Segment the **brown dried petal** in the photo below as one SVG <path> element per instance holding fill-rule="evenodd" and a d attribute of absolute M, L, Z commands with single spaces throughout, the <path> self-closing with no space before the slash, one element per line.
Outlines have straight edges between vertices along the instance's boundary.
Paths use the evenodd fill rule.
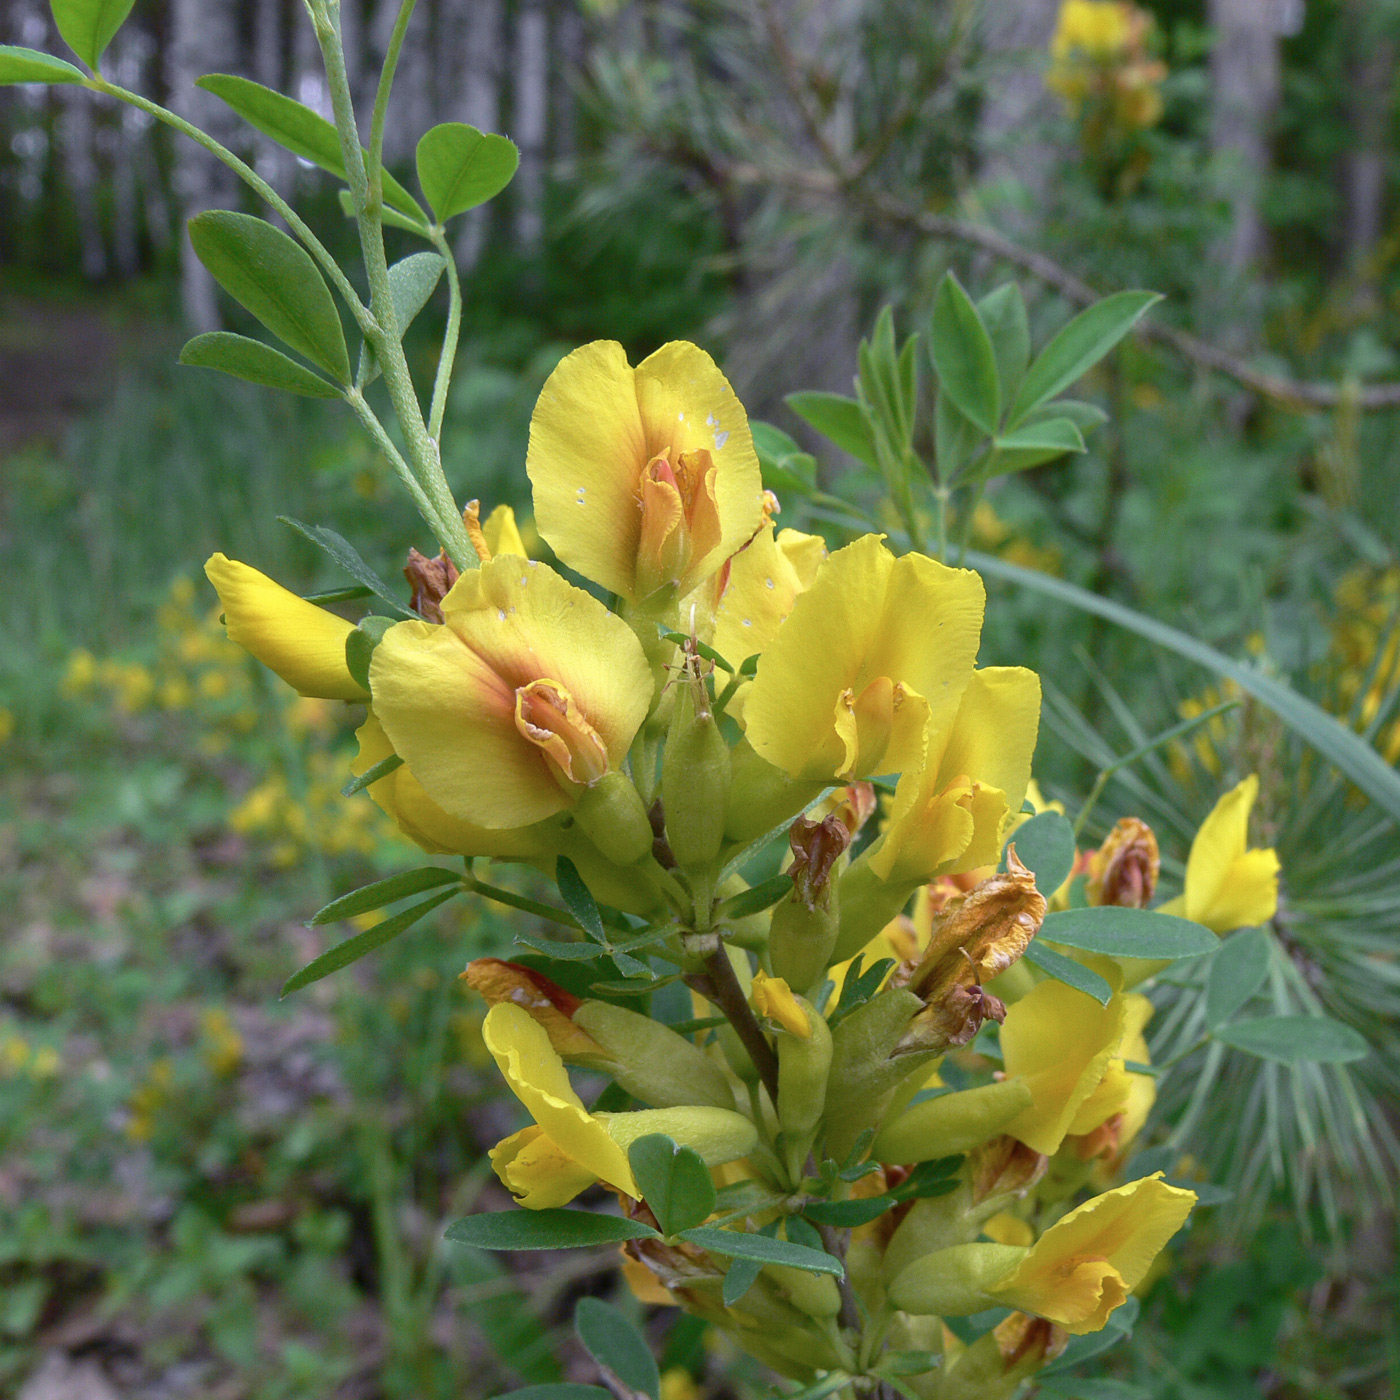
<path fill-rule="evenodd" d="M 580 1027 L 574 1025 L 572 1018 L 581 1003 L 580 999 L 538 971 L 512 962 L 494 958 L 480 958 L 469 963 L 460 977 L 492 1006 L 505 1000 L 520 1006 L 545 1029 L 556 1052 L 564 1056 L 603 1055 L 602 1047 Z"/>
<path fill-rule="evenodd" d="M 1158 843 L 1150 827 L 1138 818 L 1127 816 L 1118 822 L 1097 852 L 1090 858 L 1086 894 L 1090 904 L 1138 908 L 1146 908 L 1155 892 L 1160 866 Z"/>
<path fill-rule="evenodd" d="M 1019 1312 L 1013 1312 L 995 1327 L 994 1332 L 1006 1373 L 1026 1363 L 1037 1368 L 1059 1356 L 1065 1350 L 1069 1335 L 1066 1330 L 1049 1321 Z"/>
<path fill-rule="evenodd" d="M 851 833 L 837 816 L 831 815 L 818 822 L 800 816 L 792 825 L 789 839 L 794 858 L 789 873 L 793 881 L 797 898 L 810 910 L 827 907 L 831 872 L 836 862 L 850 845 Z"/>
<path fill-rule="evenodd" d="M 1009 1135 L 1000 1135 L 979 1146 L 971 1155 L 969 1166 L 973 1203 L 978 1204 L 995 1196 L 1008 1194 L 1023 1195 L 1044 1176 L 1049 1160 L 1045 1154 L 1039 1153 Z"/>
<path fill-rule="evenodd" d="M 410 548 L 407 565 L 402 572 L 411 586 L 411 608 L 424 619 L 433 623 L 443 623 L 443 616 L 440 603 L 459 576 L 457 568 L 443 552 L 431 559 L 421 553 L 415 548 Z"/>

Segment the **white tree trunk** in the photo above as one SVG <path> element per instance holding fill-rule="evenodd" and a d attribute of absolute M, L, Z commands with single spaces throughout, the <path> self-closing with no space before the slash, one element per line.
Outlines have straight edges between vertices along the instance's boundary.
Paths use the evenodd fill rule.
<path fill-rule="evenodd" d="M 224 104 L 194 86 L 195 78 L 208 71 L 236 71 L 238 66 L 237 31 L 233 0 L 171 0 L 171 35 L 168 56 L 171 102 L 177 113 L 225 141 L 235 123 Z M 175 193 L 185 220 L 207 208 L 232 206 L 237 192 L 233 177 L 214 157 L 183 138 L 176 143 Z M 217 329 L 221 321 L 213 280 L 198 260 L 186 236 L 180 239 L 182 304 L 187 325 L 196 332 Z"/>
<path fill-rule="evenodd" d="M 520 148 L 520 165 L 514 184 L 515 210 L 515 235 L 520 252 L 528 257 L 538 252 L 543 239 L 546 143 L 549 102 L 549 46 L 548 19 L 542 0 L 521 0 L 516 18 L 513 120 L 511 134 Z"/>
<path fill-rule="evenodd" d="M 460 84 L 449 109 L 453 118 L 469 123 L 484 131 L 498 131 L 500 127 L 500 89 L 504 32 L 502 0 L 473 0 L 468 9 L 463 44 Z M 470 270 L 478 260 L 489 235 L 493 204 L 488 203 L 468 212 L 464 217 L 456 245 L 456 253 L 463 270 Z"/>
<path fill-rule="evenodd" d="M 1387 14 L 1378 14 L 1363 0 L 1352 0 L 1348 8 L 1348 26 L 1351 32 L 1349 117 L 1354 139 L 1347 152 L 1344 176 L 1346 203 L 1345 243 L 1349 267 L 1358 274 L 1371 297 L 1374 293 L 1375 271 L 1370 265 L 1383 229 L 1388 136 L 1393 111 L 1397 48 L 1393 19 Z"/>

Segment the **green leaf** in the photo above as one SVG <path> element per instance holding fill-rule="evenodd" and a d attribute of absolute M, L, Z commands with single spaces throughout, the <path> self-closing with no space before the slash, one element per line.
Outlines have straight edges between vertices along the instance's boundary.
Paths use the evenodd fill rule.
<path fill-rule="evenodd" d="M 575 1329 L 580 1341 L 598 1365 L 618 1380 L 628 1392 L 650 1396 L 652 1400 L 660 1400 L 660 1370 L 645 1339 L 619 1310 L 597 1298 L 583 1297 L 576 1306 L 574 1320 Z"/>
<path fill-rule="evenodd" d="M 1211 960 L 1206 990 L 1205 1008 L 1207 1025 L 1215 1029 L 1223 1025 L 1252 998 L 1262 985 L 1268 972 L 1271 954 L 1269 935 L 1263 929 L 1251 928 L 1241 930 L 1224 939 Z"/>
<path fill-rule="evenodd" d="M 339 134 L 333 124 L 310 108 L 292 98 L 246 78 L 227 74 L 209 74 L 198 79 L 195 85 L 217 96 L 253 127 L 299 157 L 347 181 Z M 383 201 L 415 221 L 416 231 L 423 232 L 428 221 L 426 213 L 413 197 L 386 169 L 383 173 Z"/>
<path fill-rule="evenodd" d="M 386 583 L 374 572 L 355 548 L 339 534 L 328 527 L 308 525 L 292 517 L 278 516 L 279 521 L 291 527 L 330 556 L 343 570 L 395 610 L 401 617 L 412 618 L 417 616 L 405 608 Z"/>
<path fill-rule="evenodd" d="M 350 797 L 367 788 L 393 772 L 403 765 L 404 760 L 398 754 L 391 754 L 352 779 L 341 789 L 341 796 Z"/>
<path fill-rule="evenodd" d="M 920 1162 L 905 1180 L 891 1193 L 896 1201 L 936 1197 L 949 1193 L 958 1186 L 958 1173 L 966 1159 L 962 1154 Z"/>
<path fill-rule="evenodd" d="M 1053 400 L 1030 412 L 1024 418 L 1023 425 L 1028 426 L 1056 418 L 1068 418 L 1082 433 L 1086 433 L 1103 425 L 1109 421 L 1109 415 L 1097 405 L 1079 400 L 1061 398 Z"/>
<path fill-rule="evenodd" d="M 1102 1005 L 1107 1005 L 1112 995 L 1112 989 L 1107 981 L 1083 965 L 1052 950 L 1042 946 L 1038 938 L 1032 940 L 1023 954 L 1024 959 L 1050 976 L 1092 997 Z"/>
<path fill-rule="evenodd" d="M 406 257 L 388 268 L 390 292 L 401 338 L 430 299 L 447 265 L 438 253 L 422 252 Z M 367 341 L 362 347 L 357 383 L 363 385 L 373 382 L 380 372 L 375 353 Z"/>
<path fill-rule="evenodd" d="M 764 484 L 773 490 L 794 492 L 803 496 L 811 495 L 816 489 L 817 459 L 805 451 L 786 433 L 772 425 L 754 419 L 750 424 L 755 451 L 758 458 Z"/>
<path fill-rule="evenodd" d="M 343 588 L 321 591 L 302 596 L 304 600 L 321 606 L 329 604 L 358 600 L 373 596 L 372 590 L 360 585 L 352 585 Z"/>
<path fill-rule="evenodd" d="M 883 1214 L 897 1203 L 891 1195 L 814 1203 L 804 1208 L 803 1215 L 812 1222 L 843 1228 L 853 1228 L 868 1223 Z"/>
<path fill-rule="evenodd" d="M 1034 874 L 1037 888 L 1047 899 L 1057 891 L 1071 872 L 1075 857 L 1075 839 L 1073 825 L 1060 813 L 1047 811 L 1033 817 L 1014 831 L 1003 849 L 1003 866 L 1006 860 L 1006 850 L 1014 845 L 1017 857 Z"/>
<path fill-rule="evenodd" d="M 516 930 L 513 941 L 532 948 L 550 957 L 566 961 L 579 962 L 594 961 L 604 956 L 606 952 L 595 944 L 583 941 L 573 942 L 550 939 L 524 931 Z"/>
<path fill-rule="evenodd" d="M 958 409 L 979 428 L 989 434 L 996 432 L 1001 406 L 996 359 L 991 340 L 978 312 L 953 273 L 948 272 L 938 286 L 933 312 L 930 352 L 942 386 Z"/>
<path fill-rule="evenodd" d="M 1258 1057 L 1288 1064 L 1316 1062 L 1325 1063 L 1343 1063 L 1360 1059 L 1369 1053 L 1370 1048 L 1364 1037 L 1352 1027 L 1325 1016 L 1294 1015 L 1246 1019 L 1213 1030 L 1214 1037 L 1220 1042 Z"/>
<path fill-rule="evenodd" d="M 978 301 L 977 308 L 992 344 L 1002 397 L 1007 400 L 1014 395 L 1026 371 L 1030 357 L 1030 330 L 1025 303 L 1018 284 L 1010 282 L 998 287 Z"/>
<path fill-rule="evenodd" d="M 751 888 L 726 899 L 716 908 L 715 917 L 721 920 L 735 920 L 761 912 L 775 904 L 793 889 L 792 879 L 789 875 L 781 874 L 770 878 Z"/>
<path fill-rule="evenodd" d="M 62 84 L 77 84 L 86 82 L 86 76 L 72 64 L 43 52 L 19 46 L 0 45 L 0 85 L 31 83 Z"/>
<path fill-rule="evenodd" d="M 1142 291 L 1123 291 L 1104 298 L 1075 317 L 1054 336 L 1031 366 L 1016 396 L 1010 420 L 1014 425 L 1029 411 L 1060 393 L 1080 378 L 1124 337 L 1148 309 L 1163 298 L 1158 294 Z"/>
<path fill-rule="evenodd" d="M 704 1221 L 715 1209 L 716 1192 L 708 1170 L 700 1156 L 691 1149 L 682 1147 L 665 1134 L 650 1134 L 633 1141 L 627 1153 L 635 1180 L 665 1235 L 673 1236 Z"/>
<path fill-rule="evenodd" d="M 986 435 L 954 405 L 944 388 L 940 386 L 935 397 L 934 422 L 935 456 L 940 476 L 945 480 L 951 480 L 971 458 Z"/>
<path fill-rule="evenodd" d="M 1068 418 L 1054 418 L 1006 432 L 993 440 L 993 452 L 982 475 L 991 478 L 1029 469 L 1069 453 L 1081 453 L 1086 451 L 1082 435 L 1076 425 Z"/>
<path fill-rule="evenodd" d="M 263 219 L 229 210 L 207 210 L 193 217 L 188 224 L 190 240 L 198 257 L 220 285 L 275 335 L 329 373 L 340 385 L 350 382 L 350 367 L 343 329 L 328 287 L 309 254 L 292 238 Z"/>
<path fill-rule="evenodd" d="M 1400 822 L 1400 775 L 1365 740 L 1281 681 L 1261 673 L 1253 665 L 1233 659 L 1185 633 L 1122 604 L 1052 576 L 1019 566 L 978 551 L 967 551 L 966 562 L 980 572 L 1027 587 L 1105 619 L 1237 683 L 1339 769 L 1342 774 L 1395 819 Z"/>
<path fill-rule="evenodd" d="M 762 1262 L 755 1259 L 733 1258 L 725 1274 L 722 1287 L 722 1299 L 725 1305 L 731 1307 L 743 1297 L 756 1280 L 763 1267 Z"/>
<path fill-rule="evenodd" d="M 386 202 L 381 211 L 381 217 L 385 226 L 400 229 L 419 236 L 426 236 L 429 217 L 424 210 L 419 219 L 411 218 L 397 211 Z M 353 197 L 349 189 L 340 189 L 337 196 L 343 215 L 348 219 L 354 221 L 357 216 Z"/>
<path fill-rule="evenodd" d="M 1112 956 L 1151 959 L 1189 958 L 1216 951 L 1219 946 L 1219 936 L 1204 926 L 1186 919 L 1152 910 L 1109 906 L 1100 906 L 1052 912 L 1045 917 L 1038 936 L 1048 942 Z"/>
<path fill-rule="evenodd" d="M 573 1248 L 620 1242 L 640 1238 L 661 1238 L 656 1230 L 642 1222 L 576 1209 L 557 1208 L 540 1210 L 514 1210 L 478 1213 L 456 1220 L 446 1228 L 444 1239 L 484 1249 L 517 1251 Z"/>
<path fill-rule="evenodd" d="M 813 391 L 788 394 L 784 401 L 799 417 L 841 449 L 873 469 L 878 463 L 876 451 L 864 410 L 858 400 L 837 394 Z"/>
<path fill-rule="evenodd" d="M 877 1368 L 878 1373 L 892 1376 L 919 1375 L 936 1369 L 941 1364 L 942 1354 L 929 1351 L 912 1350 L 888 1350 L 880 1357 Z"/>
<path fill-rule="evenodd" d="M 491 199 L 509 183 L 518 165 L 519 155 L 514 143 L 499 135 L 484 133 L 466 123 L 448 122 L 431 128 L 418 142 L 416 160 L 419 183 L 439 223 Z"/>
<path fill-rule="evenodd" d="M 1048 1381 L 1042 1381 L 1040 1389 L 1049 1395 L 1065 1397 L 1069 1400 L 1151 1400 L 1151 1393 L 1140 1386 L 1110 1378 L 1091 1378 L 1073 1379 L 1061 1376 L 1054 1376 Z"/>
<path fill-rule="evenodd" d="M 439 892 L 333 947 L 286 980 L 279 994 L 282 998 L 354 962 L 398 936 L 444 902 L 461 892 L 460 887 Z"/>
<path fill-rule="evenodd" d="M 579 1383 L 558 1382 L 532 1385 L 499 1395 L 495 1400 L 614 1400 L 612 1393 L 602 1387 Z"/>
<path fill-rule="evenodd" d="M 180 352 L 179 361 L 181 365 L 214 369 L 256 384 L 309 397 L 332 399 L 343 397 L 342 391 L 319 375 L 273 348 L 243 335 L 222 331 L 201 334 L 188 341 Z"/>
<path fill-rule="evenodd" d="M 559 856 L 556 865 L 556 882 L 561 896 L 568 910 L 574 915 L 583 931 L 597 943 L 607 943 L 607 939 L 597 903 L 572 861 L 567 856 Z"/>
<path fill-rule="evenodd" d="M 323 907 L 312 917 L 307 926 L 319 926 L 351 918 L 357 915 L 379 909 L 406 897 L 448 884 L 461 883 L 460 873 L 433 865 L 397 874 L 367 885 L 337 898 Z"/>
<path fill-rule="evenodd" d="M 50 0 L 50 6 L 56 25 L 63 39 L 87 65 L 96 72 L 102 54 L 131 11 L 134 0 Z"/>
<path fill-rule="evenodd" d="M 844 1269 L 840 1261 L 825 1252 L 760 1235 L 712 1227 L 700 1226 L 683 1231 L 681 1237 L 711 1252 L 736 1258 L 745 1258 L 843 1277 Z"/>

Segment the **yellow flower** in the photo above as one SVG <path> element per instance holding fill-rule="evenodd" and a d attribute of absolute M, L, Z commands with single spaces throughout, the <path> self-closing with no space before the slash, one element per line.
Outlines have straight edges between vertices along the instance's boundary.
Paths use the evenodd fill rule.
<path fill-rule="evenodd" d="M 528 556 L 512 507 L 502 503 L 496 507 L 482 524 L 483 536 L 492 557 L 504 554 L 512 554 L 523 558 Z"/>
<path fill-rule="evenodd" d="M 62 693 L 68 696 L 79 695 L 92 686 L 98 673 L 96 659 L 91 651 L 79 647 L 70 654 L 64 676 L 60 686 Z"/>
<path fill-rule="evenodd" d="M 1158 1173 L 1096 1197 L 1070 1212 L 1045 1232 L 1016 1267 L 986 1290 L 1005 1305 L 1041 1316 L 1077 1335 L 1099 1330 L 1142 1280 L 1158 1253 L 1184 1223 L 1197 1199 L 1196 1193 L 1168 1185 Z"/>
<path fill-rule="evenodd" d="M 632 369 L 620 344 L 602 340 L 582 347 L 563 359 L 544 386 L 532 418 L 527 459 L 539 532 L 566 565 L 634 603 L 665 591 L 670 598 L 684 595 L 719 568 L 762 524 L 760 472 L 746 416 L 726 379 L 706 352 L 687 342 L 670 342 Z"/>
<path fill-rule="evenodd" d="M 922 765 L 900 777 L 887 827 L 868 857 L 871 868 L 882 880 L 893 882 L 922 882 L 937 875 L 974 869 L 998 861 L 1002 838 L 1012 816 L 1020 811 L 1029 780 L 1040 709 L 1040 682 L 1035 673 L 1023 668 L 999 667 L 971 672 L 951 726 L 943 732 L 931 731 Z"/>
<path fill-rule="evenodd" d="M 374 711 L 390 741 L 430 799 L 452 818 L 493 829 L 528 826 L 573 805 L 583 791 L 621 763 L 651 704 L 653 680 L 640 644 L 626 623 L 546 566 L 504 555 L 461 576 L 442 601 L 443 625 L 406 621 L 387 630 L 374 653 L 370 674 Z"/>
<path fill-rule="evenodd" d="M 735 667 L 769 647 L 800 594 L 810 587 L 827 552 L 822 538 L 787 529 L 777 534 L 769 523 L 729 561 L 721 574 L 723 587 L 714 610 L 713 646 Z"/>
<path fill-rule="evenodd" d="M 221 597 L 228 637 L 246 649 L 304 696 L 352 701 L 368 699 L 365 691 L 352 677 L 345 662 L 345 640 L 354 627 L 347 621 L 300 598 L 255 569 L 216 552 L 205 565 L 205 572 Z"/>
<path fill-rule="evenodd" d="M 1178 914 L 1207 926 L 1219 934 L 1267 923 L 1277 913 L 1279 861 L 1273 848 L 1248 848 L 1248 818 L 1258 792 L 1258 775 L 1250 775 L 1219 800 L 1196 834 L 1190 850 L 1182 895 L 1162 906 L 1164 912 Z"/>
<path fill-rule="evenodd" d="M 1007 1077 L 1024 1079 L 1032 1091 L 1032 1104 L 1003 1130 L 1040 1153 L 1055 1154 L 1067 1135 L 1088 1133 L 1122 1105 L 1104 1102 L 1107 1096 L 1094 1097 L 1120 1050 L 1127 1012 L 1123 996 L 1114 994 L 1105 1008 L 1061 982 L 1046 979 L 1008 1009 L 1000 1038 Z M 1095 959 L 1094 968 L 1121 983 L 1121 975 L 1104 960 Z"/>
<path fill-rule="evenodd" d="M 636 1199 L 640 1196 L 627 1159 L 627 1147 L 640 1136 L 662 1132 L 695 1149 L 710 1166 L 744 1157 L 757 1145 L 757 1132 L 750 1120 L 731 1110 L 704 1106 L 646 1110 L 616 1114 L 589 1114 L 572 1088 L 561 1058 L 552 1046 L 548 1032 L 525 1009 L 508 1001 L 493 1005 L 482 1024 L 483 1039 L 511 1089 L 534 1117 L 535 1123 L 499 1143 L 489 1155 L 497 1175 L 525 1208 L 542 1209 L 562 1206 L 597 1179 Z"/>
<path fill-rule="evenodd" d="M 979 577 L 971 571 L 951 569 L 916 553 L 896 559 L 875 535 L 868 535 L 827 558 L 763 655 L 744 710 L 745 735 L 758 754 L 793 778 L 818 781 L 844 780 L 911 769 L 922 763 L 926 725 L 939 733 L 949 728 L 972 673 L 979 640 L 985 594 Z"/>
<path fill-rule="evenodd" d="M 1075 52 L 1102 61 L 1116 56 L 1127 47 L 1133 35 L 1133 6 L 1114 0 L 1065 0 L 1060 9 L 1050 48 L 1053 58 L 1063 59 Z"/>
<path fill-rule="evenodd" d="M 782 977 L 772 977 L 760 970 L 754 974 L 751 995 L 753 1006 L 760 1016 L 767 1017 L 779 1024 L 788 1032 L 802 1040 L 809 1040 L 813 1033 L 811 1021 L 803 1005 L 792 992 L 787 982 Z"/>

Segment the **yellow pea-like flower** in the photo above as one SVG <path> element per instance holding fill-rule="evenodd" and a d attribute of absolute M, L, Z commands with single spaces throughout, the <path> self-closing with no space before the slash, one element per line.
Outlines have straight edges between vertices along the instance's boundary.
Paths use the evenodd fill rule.
<path fill-rule="evenodd" d="M 1258 794 L 1259 778 L 1252 774 L 1220 798 L 1199 829 L 1190 849 L 1182 895 L 1162 906 L 1164 912 L 1183 915 L 1222 935 L 1237 929 L 1267 923 L 1277 911 L 1280 862 L 1273 848 L 1248 848 L 1248 817 Z"/>
<path fill-rule="evenodd" d="M 565 564 L 631 602 L 685 595 L 717 570 L 763 523 L 760 471 L 746 414 L 711 356 L 690 342 L 669 342 L 633 369 L 620 343 L 599 340 L 567 355 L 547 380 L 532 416 L 527 461 L 539 532 Z"/>
<path fill-rule="evenodd" d="M 1003 836 L 1012 816 L 1020 811 L 1029 781 L 1040 710 L 1040 682 L 1035 672 L 1019 667 L 993 667 L 971 672 L 952 723 L 944 732 L 931 731 L 923 763 L 900 778 L 887 827 L 868 857 L 871 868 L 883 881 L 919 883 L 941 874 L 961 872 L 997 862 Z"/>
<path fill-rule="evenodd" d="M 823 539 L 787 528 L 779 533 L 768 523 L 727 563 L 720 576 L 724 585 L 714 609 L 712 644 L 734 667 L 769 648 L 800 594 L 810 587 L 827 552 Z"/>
<path fill-rule="evenodd" d="M 1145 1276 L 1157 1255 L 1184 1223 L 1197 1199 L 1195 1192 L 1171 1186 L 1157 1173 L 1101 1195 L 1074 1209 L 1047 1230 L 1014 1269 L 986 1290 L 1004 1304 L 1055 1322 L 1074 1335 L 1102 1330 L 1113 1310 L 1123 1303 Z"/>
<path fill-rule="evenodd" d="M 444 623 L 401 622 L 388 630 L 375 650 L 370 672 L 375 712 L 388 738 L 432 801 L 451 817 L 492 829 L 529 826 L 573 805 L 585 790 L 619 767 L 650 706 L 653 683 L 641 646 L 626 623 L 546 566 L 507 554 L 461 576 L 441 602 Z"/>
<path fill-rule="evenodd" d="M 746 736 L 757 754 L 793 778 L 814 781 L 845 780 L 911 769 L 923 763 L 926 726 L 940 733 L 951 725 L 971 675 L 979 641 L 985 595 L 980 578 L 970 570 L 951 569 L 916 553 L 896 559 L 873 534 L 832 554 L 820 567 L 810 588 L 800 595 L 761 660 L 743 712 Z"/>
<path fill-rule="evenodd" d="M 1059 981 L 1045 980 L 1008 1009 L 1000 1038 L 1007 1078 L 1022 1078 L 1031 1089 L 1032 1103 L 1002 1130 L 1045 1155 L 1056 1153 L 1067 1134 L 1090 1132 L 1122 1105 L 1089 1104 L 1117 1056 L 1124 1036 L 1126 1009 L 1124 998 L 1116 993 L 1105 1007 Z M 1104 960 L 1095 960 L 1094 967 L 1114 980 L 1117 972 Z"/>
<path fill-rule="evenodd" d="M 536 1121 L 498 1144 L 489 1155 L 498 1176 L 524 1206 L 535 1210 L 562 1206 L 597 1179 L 636 1199 L 641 1196 L 628 1162 L 627 1147 L 640 1136 L 660 1132 L 697 1151 L 709 1166 L 744 1158 L 757 1145 L 757 1132 L 751 1121 L 737 1112 L 710 1106 L 666 1108 L 615 1114 L 590 1114 L 571 1086 L 562 1059 L 552 1045 L 548 1031 L 521 1006 L 501 1001 L 490 1009 L 482 1025 L 483 1040 L 512 1091 Z"/>
<path fill-rule="evenodd" d="M 354 627 L 347 620 L 302 599 L 254 568 L 216 552 L 207 562 L 204 571 L 220 596 L 228 637 L 262 662 L 304 697 L 357 701 L 369 698 L 365 690 L 352 676 L 345 661 L 345 640 Z"/>

